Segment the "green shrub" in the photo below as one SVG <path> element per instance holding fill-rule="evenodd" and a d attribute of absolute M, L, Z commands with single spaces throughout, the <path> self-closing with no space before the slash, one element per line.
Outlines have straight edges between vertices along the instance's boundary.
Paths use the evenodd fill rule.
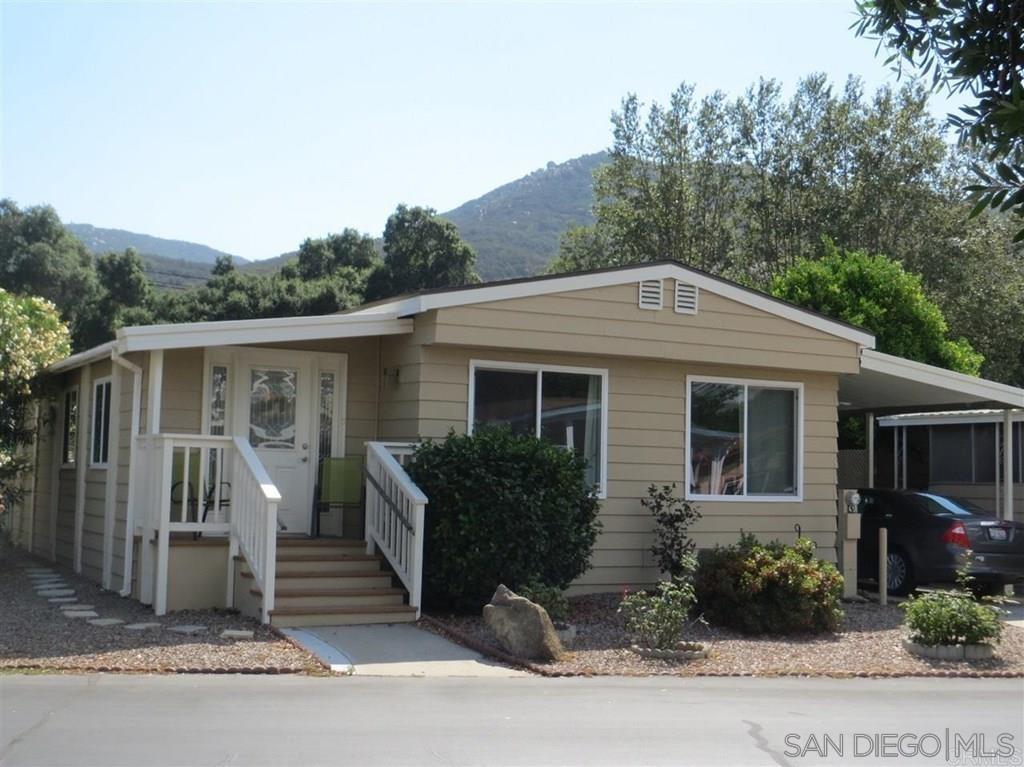
<path fill-rule="evenodd" d="M 507 428 L 480 427 L 472 437 L 450 433 L 444 441 L 419 443 L 407 467 L 410 475 L 428 497 L 424 571 L 424 598 L 429 605 L 476 612 L 489 600 L 499 582 L 517 592 L 532 580 L 563 590 L 587 569 L 600 526 L 597 520 L 598 502 L 592 488 L 585 484 L 586 461 L 573 452 L 532 436 L 515 435 Z"/>
<path fill-rule="evenodd" d="M 782 634 L 836 631 L 842 618 L 840 603 L 843 580 L 834 565 L 816 558 L 814 542 L 800 537 L 792 547 L 776 542 L 761 545 L 752 535 L 742 535 L 739 544 L 702 551 L 699 556 L 695 582 L 696 597 L 702 608 L 704 617 L 711 623 L 733 628 L 748 634 Z"/>
<path fill-rule="evenodd" d="M 651 549 L 661 572 L 667 573 L 673 578 L 680 578 L 686 573 L 688 557 L 693 553 L 695 542 L 687 536 L 689 526 L 701 518 L 701 514 L 695 505 L 676 496 L 674 484 L 659 487 L 651 483 L 647 491 L 648 497 L 641 500 L 641 505 L 652 513 L 656 522 L 655 541 Z"/>
<path fill-rule="evenodd" d="M 906 612 L 906 624 L 911 632 L 911 640 L 919 644 L 931 646 L 986 643 L 990 640 L 999 640 L 1003 628 L 997 606 L 978 603 L 970 593 L 961 591 L 947 592 L 931 592 L 911 599 L 902 605 Z"/>
<path fill-rule="evenodd" d="M 545 609 L 552 621 L 564 622 L 568 619 L 569 611 L 569 605 L 563 589 L 553 586 L 548 586 L 536 581 L 532 581 L 520 587 L 518 594 L 526 598 Z"/>
<path fill-rule="evenodd" d="M 634 634 L 641 645 L 650 648 L 665 650 L 674 649 L 682 637 L 689 614 L 695 600 L 693 584 L 686 578 L 660 582 L 656 593 L 638 592 L 626 595 L 620 604 L 619 611 L 625 617 L 627 629 Z"/>

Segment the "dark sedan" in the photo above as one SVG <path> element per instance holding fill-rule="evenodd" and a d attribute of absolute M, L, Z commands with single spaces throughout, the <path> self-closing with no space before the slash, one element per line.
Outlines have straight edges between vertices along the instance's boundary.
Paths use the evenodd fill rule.
<path fill-rule="evenodd" d="M 974 553 L 970 572 L 979 591 L 992 592 L 1006 584 L 1024 582 L 1024 524 L 1005 521 L 966 501 L 926 492 L 868 489 L 860 489 L 861 537 L 858 547 L 858 572 L 861 578 L 876 577 L 878 570 L 878 532 L 884 525 L 888 530 L 888 592 L 899 595 L 909 594 L 917 585 L 931 583 L 953 583 L 964 552 L 969 549 Z"/>

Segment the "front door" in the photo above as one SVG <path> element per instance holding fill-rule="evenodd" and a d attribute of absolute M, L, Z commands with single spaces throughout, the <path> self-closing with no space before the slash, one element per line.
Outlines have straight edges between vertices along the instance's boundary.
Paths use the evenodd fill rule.
<path fill-rule="evenodd" d="M 281 533 L 310 534 L 312 513 L 311 391 L 310 366 L 306 364 L 265 364 L 255 361 L 249 361 L 241 366 L 240 384 L 246 388 L 236 415 L 244 431 L 238 434 L 245 435 L 283 497 L 277 510 Z"/>

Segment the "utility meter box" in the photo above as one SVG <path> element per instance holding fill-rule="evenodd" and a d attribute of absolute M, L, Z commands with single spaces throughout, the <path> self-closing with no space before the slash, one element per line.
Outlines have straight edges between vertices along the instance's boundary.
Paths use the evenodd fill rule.
<path fill-rule="evenodd" d="M 846 489 L 840 491 L 838 501 L 838 531 L 839 535 L 838 550 L 840 570 L 844 579 L 843 598 L 850 598 L 856 596 L 857 586 L 857 550 L 858 542 L 861 536 L 861 516 L 859 512 L 860 496 L 856 490 Z"/>

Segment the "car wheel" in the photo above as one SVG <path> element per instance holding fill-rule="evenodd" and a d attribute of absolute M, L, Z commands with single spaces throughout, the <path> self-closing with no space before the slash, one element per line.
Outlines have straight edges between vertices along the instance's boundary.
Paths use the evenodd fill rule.
<path fill-rule="evenodd" d="M 914 590 L 914 584 L 912 568 L 909 558 L 900 550 L 889 550 L 887 557 L 887 589 L 890 594 L 904 596 Z"/>

